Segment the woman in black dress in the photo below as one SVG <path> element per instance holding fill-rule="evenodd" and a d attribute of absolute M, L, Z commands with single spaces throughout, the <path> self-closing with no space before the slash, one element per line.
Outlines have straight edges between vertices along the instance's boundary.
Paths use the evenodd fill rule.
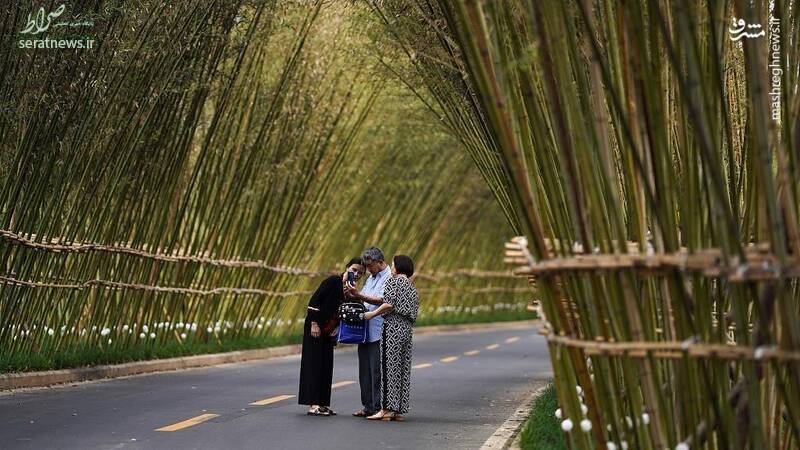
<path fill-rule="evenodd" d="M 416 320 L 420 303 L 417 291 L 410 279 L 413 275 L 414 267 L 412 259 L 404 255 L 397 255 L 393 258 L 392 271 L 393 277 L 386 282 L 383 293 L 383 304 L 372 311 L 365 313 L 365 319 L 369 320 L 378 315 L 384 315 L 380 345 L 381 359 L 381 398 L 382 410 L 366 418 L 372 420 L 405 420 L 402 415 L 410 411 L 410 397 L 413 326 Z"/>
<path fill-rule="evenodd" d="M 348 273 L 352 273 L 352 278 L 356 281 L 363 275 L 365 268 L 360 258 L 354 258 L 349 261 L 343 274 L 330 276 L 322 282 L 309 301 L 305 322 L 302 349 L 298 403 L 311 406 L 307 414 L 328 416 L 337 414 L 329 408 L 333 373 L 333 351 L 337 341 L 336 330 L 338 323 L 338 307 L 344 300 L 344 284 L 348 279 Z"/>

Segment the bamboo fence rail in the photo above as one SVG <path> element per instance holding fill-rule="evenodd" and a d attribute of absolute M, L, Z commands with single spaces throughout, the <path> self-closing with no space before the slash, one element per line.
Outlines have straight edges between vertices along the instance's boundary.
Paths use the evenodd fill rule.
<path fill-rule="evenodd" d="M 494 193 L 517 236 L 525 236 L 508 246 L 507 261 L 535 286 L 540 311 L 545 315 L 560 409 L 556 412 L 570 448 L 702 449 L 788 449 L 800 446 L 800 286 L 798 282 L 800 173 L 797 146 L 800 135 L 799 1 L 665 1 L 570 0 L 564 1 L 400 0 L 393 2 L 368 1 L 384 33 L 375 33 L 389 64 L 396 54 L 405 55 L 410 66 L 395 65 L 393 72 L 425 99 L 432 114 L 460 140 Z M 765 32 L 754 37 L 733 37 L 741 22 Z"/>

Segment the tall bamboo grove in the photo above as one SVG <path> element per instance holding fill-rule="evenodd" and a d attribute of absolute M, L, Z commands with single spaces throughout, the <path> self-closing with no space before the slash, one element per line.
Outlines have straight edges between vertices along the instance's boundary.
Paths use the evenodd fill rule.
<path fill-rule="evenodd" d="M 65 2 L 65 11 L 35 2 L 8 2 L 0 8 L 0 240 L 0 370 L 27 370 L 33 357 L 63 362 L 73 354 L 153 355 L 168 347 L 183 355 L 201 344 L 218 343 L 221 348 L 288 337 L 301 332 L 308 298 L 323 277 L 344 269 L 341 265 L 370 245 L 380 245 L 389 256 L 403 252 L 416 258 L 423 304 L 421 321 L 461 321 L 476 317 L 523 316 L 530 297 L 525 281 L 511 276 L 496 250 L 511 231 L 493 197 L 445 127 L 432 125 L 421 102 L 378 63 L 362 25 L 367 5 L 321 1 L 135 1 Z M 94 39 L 92 49 L 24 48 L 18 42 L 35 37 L 21 32 L 41 13 L 77 25 L 44 29 L 34 39 Z"/>
<path fill-rule="evenodd" d="M 432 100 L 427 104 L 471 154 L 519 236 L 507 245 L 507 258 L 518 274 L 535 279 L 554 367 L 562 426 L 572 448 L 716 448 L 787 449 L 800 447 L 800 247 L 798 204 L 800 192 L 800 42 L 798 1 L 577 0 L 559 1 L 404 0 L 368 2 L 384 33 L 375 40 L 394 44 L 384 55 L 404 54 L 412 67 L 397 67 L 396 74 Z"/>

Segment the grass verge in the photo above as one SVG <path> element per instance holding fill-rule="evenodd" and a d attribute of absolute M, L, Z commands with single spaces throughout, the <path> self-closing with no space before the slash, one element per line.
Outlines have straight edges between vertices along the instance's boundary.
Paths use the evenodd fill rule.
<path fill-rule="evenodd" d="M 111 346 L 107 348 L 87 347 L 82 346 L 64 350 L 54 354 L 49 354 L 46 349 L 34 355 L 10 355 L 0 350 L 0 373 L 39 371 L 52 370 L 157 359 L 270 347 L 302 343 L 302 326 L 295 331 L 282 336 L 224 338 L 220 340 L 202 341 L 189 339 L 183 342 L 173 341 L 157 345 L 147 344 L 132 347 L 122 348 Z M 525 311 L 504 311 L 490 314 L 464 315 L 449 316 L 439 319 L 421 319 L 416 326 L 471 323 L 485 323 L 532 319 L 536 317 L 533 313 Z"/>
<path fill-rule="evenodd" d="M 554 384 L 550 384 L 534 402 L 531 414 L 524 426 L 521 434 L 520 445 L 523 450 L 566 450 L 566 443 L 564 438 L 564 434 L 560 428 L 560 423 L 554 414 L 558 406 L 555 388 Z"/>
<path fill-rule="evenodd" d="M 43 353 L 32 355 L 11 355 L 0 352 L 0 373 L 52 370 L 147 360 L 158 359 L 270 347 L 300 343 L 303 339 L 300 333 L 283 336 L 245 337 L 210 341 L 206 342 L 189 340 L 183 343 L 169 342 L 158 345 L 146 344 L 125 348 L 117 348 L 77 347 L 50 355 Z"/>

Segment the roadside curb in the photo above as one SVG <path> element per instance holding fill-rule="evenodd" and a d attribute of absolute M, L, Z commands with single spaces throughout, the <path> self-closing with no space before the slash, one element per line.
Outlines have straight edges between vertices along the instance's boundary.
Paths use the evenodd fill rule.
<path fill-rule="evenodd" d="M 248 350 L 170 358 L 88 367 L 35 372 L 0 374 L 0 392 L 16 389 L 46 387 L 61 384 L 115 378 L 176 370 L 188 369 L 295 355 L 301 353 L 301 344 Z M 414 328 L 414 335 L 435 333 L 523 328 L 535 326 L 538 322 L 534 320 L 520 321 L 474 324 L 439 325 Z M 348 350 L 355 346 L 337 347 L 338 351 Z"/>
<path fill-rule="evenodd" d="M 491 437 L 485 441 L 480 450 L 500 450 L 505 449 L 516 450 L 520 449 L 520 445 L 521 430 L 528 418 L 532 412 L 533 403 L 546 389 L 548 385 L 548 380 L 536 380 L 537 387 L 534 391 L 495 432 Z M 540 387 L 537 383 L 543 383 Z"/>

